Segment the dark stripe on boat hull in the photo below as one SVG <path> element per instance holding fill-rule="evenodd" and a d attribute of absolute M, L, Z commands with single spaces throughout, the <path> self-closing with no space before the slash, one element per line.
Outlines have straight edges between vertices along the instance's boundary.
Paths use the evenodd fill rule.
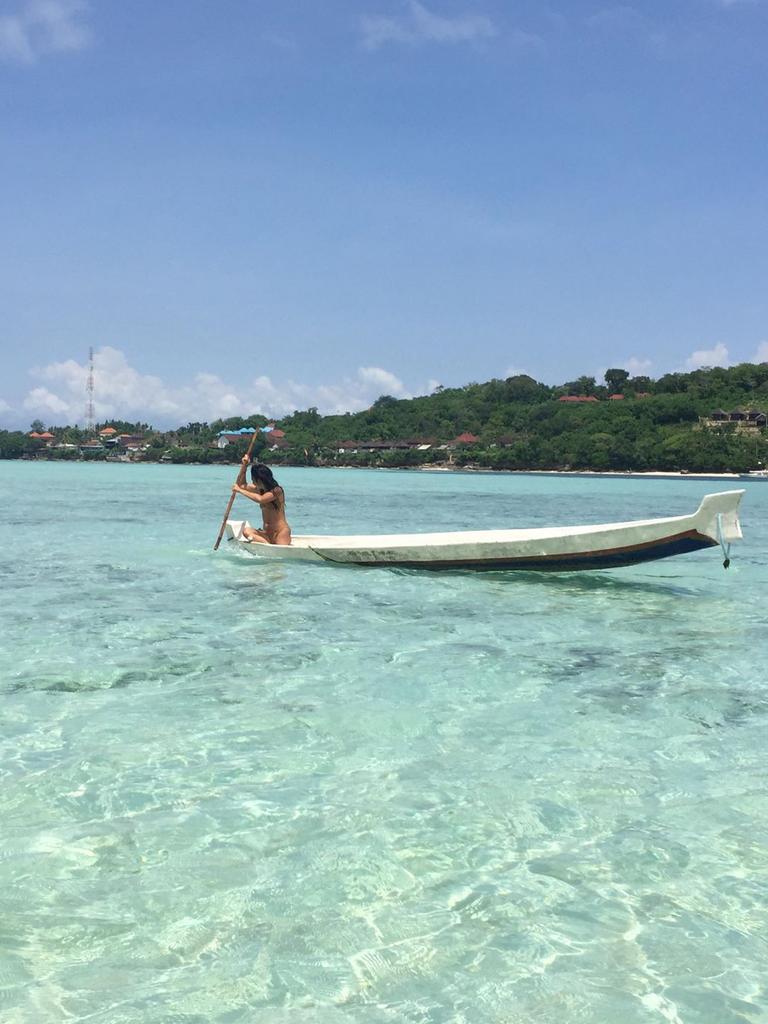
<path fill-rule="evenodd" d="M 487 570 L 572 571 L 594 569 L 616 568 L 669 557 L 715 546 L 718 542 L 694 529 L 686 532 L 659 540 L 614 549 L 559 555 L 496 557 L 485 559 L 447 559 L 425 561 L 411 560 L 380 560 L 352 561 L 334 558 L 325 552 L 314 549 L 324 560 L 339 564 L 372 567 L 384 567 L 431 570 L 450 569 Z"/>

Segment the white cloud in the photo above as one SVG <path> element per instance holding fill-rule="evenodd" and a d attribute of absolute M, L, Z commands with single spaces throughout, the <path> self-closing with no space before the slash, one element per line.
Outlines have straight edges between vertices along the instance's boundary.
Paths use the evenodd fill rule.
<path fill-rule="evenodd" d="M 0 398 L 0 414 L 11 412 L 12 408 L 10 404 L 4 400 Z"/>
<path fill-rule="evenodd" d="M 66 413 L 69 408 L 68 403 L 44 387 L 36 387 L 25 398 L 23 404 L 24 409 L 37 413 L 48 413 L 57 414 Z"/>
<path fill-rule="evenodd" d="M 632 356 L 623 362 L 616 364 L 627 370 L 631 376 L 647 375 L 647 371 L 653 366 L 652 360 L 640 358 Z"/>
<path fill-rule="evenodd" d="M 768 341 L 763 341 L 758 346 L 754 355 L 750 361 L 754 363 L 768 363 Z"/>
<path fill-rule="evenodd" d="M 281 416 L 298 408 L 317 407 L 323 414 L 365 410 L 384 392 L 399 398 L 411 397 L 402 381 L 388 370 L 373 366 L 361 367 L 352 375 L 334 383 L 304 384 L 290 380 L 280 383 L 265 375 L 257 377 L 247 386 L 232 386 L 213 373 L 197 373 L 189 383 L 170 385 L 157 376 L 140 373 L 129 364 L 123 351 L 106 346 L 94 354 L 94 410 L 97 421 L 113 418 L 150 421 L 159 425 L 178 425 L 190 421 L 206 421 L 258 412 L 271 416 Z M 24 397 L 23 408 L 31 413 L 73 423 L 84 421 L 88 367 L 72 359 L 32 370 L 38 384 Z"/>
<path fill-rule="evenodd" d="M 13 14 L 0 15 L 0 57 L 19 63 L 31 64 L 46 53 L 79 51 L 88 46 L 92 39 L 91 29 L 82 20 L 88 8 L 84 0 L 28 0 Z"/>
<path fill-rule="evenodd" d="M 492 38 L 498 33 L 491 19 L 484 15 L 468 14 L 451 17 L 435 14 L 417 0 L 408 0 L 404 14 L 398 17 L 391 17 L 376 15 L 367 16 L 362 19 L 363 45 L 367 48 L 373 50 L 390 43 L 397 43 L 414 45 L 427 42 L 457 44 Z"/>
<path fill-rule="evenodd" d="M 360 381 L 373 387 L 377 387 L 381 389 L 381 394 L 385 393 L 395 397 L 403 397 L 405 393 L 404 385 L 395 375 L 383 369 L 376 367 L 363 367 L 358 370 L 358 377 Z"/>
<path fill-rule="evenodd" d="M 729 352 L 727 347 L 721 342 L 715 345 L 712 349 L 706 350 L 696 350 L 686 359 L 686 367 L 689 371 L 704 367 L 725 366 L 729 365 Z"/>
<path fill-rule="evenodd" d="M 375 400 L 384 393 L 398 398 L 411 397 L 400 380 L 387 370 L 377 367 L 360 367 L 353 377 L 345 377 L 340 382 L 332 384 L 306 385 L 289 380 L 281 384 L 275 384 L 269 377 L 261 376 L 253 382 L 253 394 L 258 396 L 258 409 L 268 415 L 279 416 L 298 408 L 317 407 L 322 414 L 334 414 L 361 411 L 370 407 Z M 248 411 L 254 411 L 254 405 L 251 399 Z"/>

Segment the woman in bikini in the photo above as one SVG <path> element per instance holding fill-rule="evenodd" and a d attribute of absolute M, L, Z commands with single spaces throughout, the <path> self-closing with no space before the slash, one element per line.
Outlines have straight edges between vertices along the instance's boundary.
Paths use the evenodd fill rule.
<path fill-rule="evenodd" d="M 274 478 L 270 469 L 265 464 L 257 463 L 251 464 L 251 485 L 245 485 L 246 471 L 249 462 L 248 455 L 242 458 L 242 467 L 238 481 L 232 490 L 259 504 L 261 508 L 263 524 L 261 529 L 246 527 L 243 532 L 243 539 L 253 542 L 283 545 L 291 545 L 291 530 L 285 518 L 285 497 L 283 489 Z"/>

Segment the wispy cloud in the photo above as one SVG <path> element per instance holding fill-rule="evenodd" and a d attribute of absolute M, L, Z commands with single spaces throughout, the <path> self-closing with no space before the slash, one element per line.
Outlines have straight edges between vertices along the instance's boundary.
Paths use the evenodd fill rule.
<path fill-rule="evenodd" d="M 275 49 L 287 52 L 296 52 L 299 48 L 296 39 L 289 35 L 276 32 L 267 31 L 263 33 L 261 37 L 262 41 Z"/>
<path fill-rule="evenodd" d="M 484 15 L 469 13 L 452 17 L 436 14 L 417 0 L 407 0 L 403 14 L 398 16 L 369 15 L 362 19 L 363 44 L 366 48 L 374 50 L 388 44 L 402 44 L 415 45 L 425 43 L 436 43 L 449 44 L 468 43 L 491 38 L 497 35 L 496 27 L 490 18 Z"/>
<path fill-rule="evenodd" d="M 59 52 L 74 52 L 86 48 L 92 41 L 92 30 L 83 20 L 89 8 L 83 0 L 27 0 L 15 13 L 0 15 L 0 59 L 26 64 L 33 64 L 43 55 Z"/>
<path fill-rule="evenodd" d="M 198 373 L 187 383 L 171 385 L 155 375 L 142 374 L 130 365 L 124 353 L 119 349 L 104 347 L 96 352 L 94 358 L 95 412 L 98 420 L 113 417 L 148 420 L 163 425 L 173 425 L 188 421 L 210 420 L 258 412 L 271 416 L 281 416 L 299 408 L 316 407 L 324 414 L 368 409 L 376 398 L 385 393 L 400 398 L 411 397 L 403 382 L 389 370 L 374 366 L 361 367 L 353 374 L 335 382 L 320 384 L 305 384 L 290 380 L 278 382 L 265 375 L 257 377 L 246 386 L 234 386 L 212 373 Z M 72 422 L 83 422 L 88 366 L 71 360 L 51 364 L 31 371 L 36 383 L 23 400 L 23 408 L 28 414 Z"/>
<path fill-rule="evenodd" d="M 764 341 L 759 344 L 754 355 L 750 361 L 754 363 L 768 363 L 768 341 Z"/>
<path fill-rule="evenodd" d="M 729 365 L 729 351 L 726 345 L 720 342 L 710 349 L 695 350 L 686 360 L 686 369 L 693 370 L 704 367 L 713 367 L 718 366 L 723 367 Z"/>

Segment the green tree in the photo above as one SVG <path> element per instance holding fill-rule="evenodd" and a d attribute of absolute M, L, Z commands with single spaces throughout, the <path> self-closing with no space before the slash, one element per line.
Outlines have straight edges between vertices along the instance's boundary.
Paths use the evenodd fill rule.
<path fill-rule="evenodd" d="M 27 448 L 28 439 L 22 432 L 16 431 L 10 432 L 0 430 L 0 458 L 5 459 L 18 459 L 26 452 Z"/>
<path fill-rule="evenodd" d="M 605 371 L 604 377 L 607 386 L 611 393 L 623 393 L 623 389 L 630 376 L 629 372 L 620 368 L 610 368 Z"/>
<path fill-rule="evenodd" d="M 594 377 L 585 375 L 563 385 L 566 394 L 577 396 L 590 396 L 594 395 L 597 389 L 597 384 Z"/>

